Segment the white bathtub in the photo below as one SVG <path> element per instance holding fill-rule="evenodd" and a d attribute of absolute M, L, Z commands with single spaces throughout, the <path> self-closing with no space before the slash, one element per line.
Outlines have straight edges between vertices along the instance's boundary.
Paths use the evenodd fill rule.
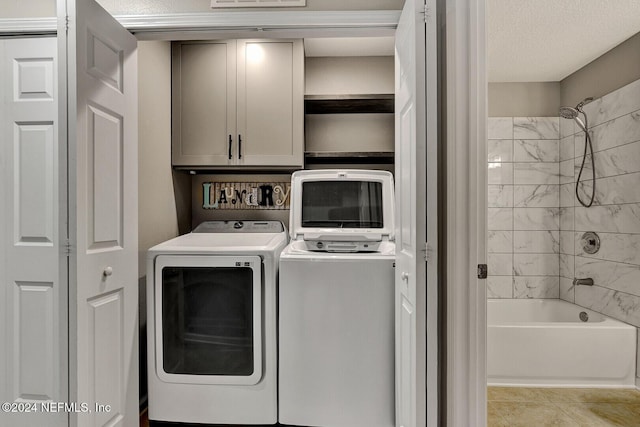
<path fill-rule="evenodd" d="M 487 360 L 488 385 L 519 385 L 565 387 L 635 387 L 636 328 L 600 314 L 561 300 L 549 299 L 489 299 L 488 303 Z M 589 317 L 587 322 L 580 321 L 579 312 L 586 312 Z"/>

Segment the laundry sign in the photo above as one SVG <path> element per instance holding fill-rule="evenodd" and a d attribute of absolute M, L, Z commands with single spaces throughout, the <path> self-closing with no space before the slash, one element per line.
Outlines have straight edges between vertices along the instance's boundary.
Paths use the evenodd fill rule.
<path fill-rule="evenodd" d="M 244 182 L 240 183 L 222 182 L 202 182 L 203 199 L 203 209 L 289 209 L 291 182 L 279 182 L 275 183 L 257 182 Z"/>

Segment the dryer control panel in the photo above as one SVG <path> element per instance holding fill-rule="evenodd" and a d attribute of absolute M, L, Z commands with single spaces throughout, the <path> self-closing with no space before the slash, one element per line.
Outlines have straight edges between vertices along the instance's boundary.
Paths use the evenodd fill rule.
<path fill-rule="evenodd" d="M 257 221 L 251 220 L 247 221 L 237 220 L 232 221 L 206 221 L 198 225 L 193 231 L 193 233 L 278 233 L 284 231 L 284 225 L 279 221 Z"/>

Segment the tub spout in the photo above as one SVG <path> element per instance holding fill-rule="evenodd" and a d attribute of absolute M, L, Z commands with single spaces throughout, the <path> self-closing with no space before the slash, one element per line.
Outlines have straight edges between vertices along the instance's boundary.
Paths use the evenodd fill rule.
<path fill-rule="evenodd" d="M 581 278 L 583 279 L 574 278 L 573 281 L 573 285 L 575 286 L 582 285 L 589 286 L 593 286 L 594 284 L 594 282 L 592 278 Z"/>

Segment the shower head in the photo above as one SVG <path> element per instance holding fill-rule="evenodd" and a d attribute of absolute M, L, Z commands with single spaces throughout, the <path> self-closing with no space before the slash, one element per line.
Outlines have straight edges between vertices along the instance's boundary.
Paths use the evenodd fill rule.
<path fill-rule="evenodd" d="M 559 108 L 559 114 L 562 118 L 569 119 L 574 119 L 578 117 L 579 113 L 578 109 L 577 108 L 569 107 L 563 107 L 565 106 Z"/>
<path fill-rule="evenodd" d="M 592 97 L 588 97 L 584 99 L 584 100 L 577 104 L 578 105 L 574 108 L 578 111 L 581 112 L 583 112 L 582 107 L 587 104 L 593 101 L 594 98 Z"/>
<path fill-rule="evenodd" d="M 584 132 L 587 132 L 587 128 L 585 123 L 579 116 L 580 113 L 584 114 L 581 108 L 584 104 L 582 101 L 576 108 L 570 107 L 560 107 L 559 111 L 559 115 L 563 118 L 571 120 L 572 118 Z"/>
<path fill-rule="evenodd" d="M 560 107 L 559 112 L 560 116 L 566 119 L 575 119 L 580 121 L 579 116 L 580 113 L 585 114 L 582 107 L 593 101 L 594 97 L 587 97 L 576 105 L 576 107 Z M 584 123 L 583 122 L 581 128 L 585 128 Z"/>

